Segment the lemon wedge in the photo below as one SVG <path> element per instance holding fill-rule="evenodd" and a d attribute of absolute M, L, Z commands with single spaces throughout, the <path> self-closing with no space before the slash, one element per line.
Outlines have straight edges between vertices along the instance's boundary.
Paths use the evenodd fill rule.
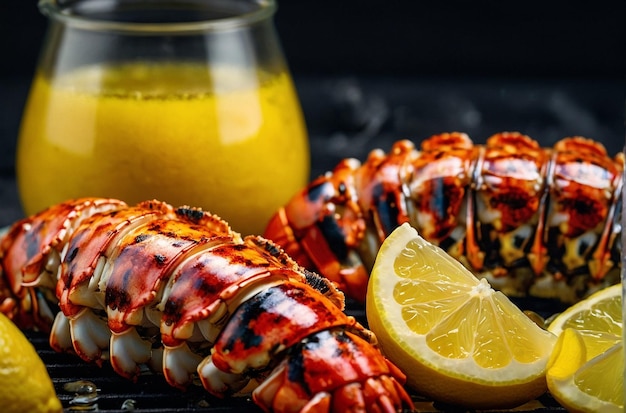
<path fill-rule="evenodd" d="M 606 333 L 621 337 L 622 333 L 622 284 L 617 284 L 598 291 L 587 298 L 569 307 L 550 322 L 548 330 L 558 336 L 567 328 L 573 328 L 579 330 L 585 330 Z"/>
<path fill-rule="evenodd" d="M 553 334 L 540 328 L 532 321 L 502 293 L 494 290 L 485 279 L 479 279 L 441 249 L 425 240 L 408 224 L 402 224 L 386 239 L 378 253 L 370 278 L 366 301 L 366 311 L 369 327 L 376 335 L 384 352 L 407 376 L 407 384 L 418 392 L 439 402 L 476 409 L 504 408 L 518 406 L 543 394 L 546 390 L 545 369 L 556 338 Z"/>
<path fill-rule="evenodd" d="M 62 405 L 55 392 L 54 387 L 43 362 L 37 353 L 34 347 L 12 321 L 0 312 L 0 403 L 3 412 L 10 413 L 58 413 L 62 412 Z"/>
<path fill-rule="evenodd" d="M 552 321 L 547 329 L 560 336 L 548 364 L 547 377 L 548 388 L 555 399 L 571 412 L 624 412 L 624 353 L 622 335 L 622 294 L 621 283 L 604 289 L 567 309 Z"/>

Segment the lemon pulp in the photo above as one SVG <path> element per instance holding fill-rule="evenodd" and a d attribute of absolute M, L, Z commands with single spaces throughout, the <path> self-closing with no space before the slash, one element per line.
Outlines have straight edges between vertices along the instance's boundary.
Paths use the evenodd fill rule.
<path fill-rule="evenodd" d="M 393 232 L 383 244 L 377 257 L 368 288 L 366 309 L 369 326 L 377 336 L 386 355 L 407 374 L 408 384 L 417 391 L 436 400 L 469 408 L 492 408 L 513 407 L 537 397 L 546 390 L 545 369 L 555 338 L 553 334 L 541 329 L 533 322 L 503 294 L 492 289 L 486 280 L 480 280 L 442 250 L 421 238 L 413 228 L 405 224 Z"/>
<path fill-rule="evenodd" d="M 621 284 L 604 289 L 567 309 L 553 320 L 548 329 L 560 336 L 548 364 L 547 379 L 548 387 L 555 399 L 572 412 L 624 412 L 624 359 L 622 335 L 623 326 L 622 313 L 622 295 Z"/>

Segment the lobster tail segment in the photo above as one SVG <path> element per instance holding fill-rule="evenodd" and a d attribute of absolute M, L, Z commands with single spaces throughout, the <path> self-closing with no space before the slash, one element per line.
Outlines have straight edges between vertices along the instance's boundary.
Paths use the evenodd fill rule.
<path fill-rule="evenodd" d="M 360 302 L 364 302 L 369 272 L 381 243 L 395 227 L 409 220 L 409 215 L 402 180 L 409 172 L 406 168 L 417 153 L 411 141 L 403 140 L 394 144 L 388 155 L 381 150 L 373 150 L 364 164 L 354 159 L 344 159 L 332 171 L 316 179 L 275 214 L 267 226 L 264 236 L 277 242 L 301 265 L 318 272 L 336 283 L 347 296 Z"/>
<path fill-rule="evenodd" d="M 81 222 L 96 214 L 125 207 L 125 203 L 116 199 L 85 198 L 70 201 L 53 206 L 35 215 L 16 222 L 0 240 L 0 311 L 9 317 L 21 328 L 37 328 L 45 331 L 49 330 L 52 323 L 55 302 L 54 292 L 58 267 L 62 260 L 67 242 L 75 229 Z"/>
<path fill-rule="evenodd" d="M 343 329 L 332 329 L 321 331 L 310 336 L 289 351 L 289 355 L 253 393 L 254 401 L 267 412 L 287 413 L 306 412 L 342 412 L 353 411 L 393 413 L 413 409 L 413 403 L 403 387 L 405 376 L 379 353 L 377 349 L 357 335 Z"/>
<path fill-rule="evenodd" d="M 396 412 L 405 407 L 412 407 L 412 403 L 403 387 L 405 376 L 383 356 L 377 347 L 374 335 L 331 303 L 322 292 L 307 284 L 293 280 L 268 288 L 246 301 L 235 311 L 222 331 L 209 356 L 197 368 L 205 389 L 220 397 L 240 390 L 259 377 L 265 378 L 253 394 L 254 401 L 269 412 L 314 412 L 367 411 Z"/>

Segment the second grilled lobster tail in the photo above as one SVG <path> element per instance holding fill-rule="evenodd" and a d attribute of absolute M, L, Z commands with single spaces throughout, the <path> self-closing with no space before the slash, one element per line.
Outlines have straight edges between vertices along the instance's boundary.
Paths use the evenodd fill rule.
<path fill-rule="evenodd" d="M 279 412 L 337 412 L 350 411 L 395 412 L 413 405 L 403 386 L 405 376 L 380 353 L 373 334 L 343 312 L 344 296 L 330 281 L 304 269 L 272 242 L 257 236 L 240 237 L 221 218 L 191 207 L 174 208 L 160 201 L 147 201 L 131 207 L 118 200 L 89 198 L 66 202 L 14 224 L 0 242 L 0 310 L 22 327 L 50 330 L 50 344 L 55 350 L 74 353 L 85 361 L 101 364 L 107 359 L 118 374 L 135 380 L 144 364 L 162 373 L 169 384 L 183 389 L 197 378 L 210 393 L 219 397 L 254 390 L 253 399 L 263 410 Z"/>
<path fill-rule="evenodd" d="M 369 272 L 382 241 L 396 227 L 407 221 L 430 241 L 441 246 L 479 276 L 488 278 L 493 285 L 509 295 L 557 298 L 566 303 L 574 302 L 594 290 L 619 281 L 620 259 L 620 226 L 622 178 L 624 155 L 609 156 L 600 143 L 581 137 L 564 138 L 551 148 L 543 148 L 532 138 L 516 132 L 503 132 L 491 136 L 484 145 L 476 145 L 465 133 L 443 133 L 424 140 L 419 151 L 408 139 L 396 142 L 387 154 L 378 149 L 372 151 L 364 163 L 349 158 L 341 161 L 334 170 L 318 178 L 276 213 L 268 225 L 264 236 L 275 241 L 302 265 L 331 279 L 353 299 L 364 302 Z"/>

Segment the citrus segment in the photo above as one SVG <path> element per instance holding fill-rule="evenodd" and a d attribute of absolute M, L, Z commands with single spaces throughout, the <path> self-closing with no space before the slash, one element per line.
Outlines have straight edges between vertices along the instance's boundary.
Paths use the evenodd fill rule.
<path fill-rule="evenodd" d="M 499 408 L 516 406 L 536 397 L 546 391 L 545 368 L 555 340 L 554 335 L 540 328 L 525 315 L 503 294 L 494 290 L 484 278 L 480 280 L 444 251 L 421 238 L 409 224 L 404 224 L 395 230 L 382 245 L 373 268 L 368 288 L 366 310 L 369 326 L 377 336 L 386 355 L 407 374 L 408 384 L 417 391 L 438 401 L 470 408 Z"/>
<path fill-rule="evenodd" d="M 61 403 L 57 397 L 52 383 L 45 366 L 32 345 L 23 334 L 7 317 L 0 313 L 0 400 L 2 404 L 2 411 L 6 413 L 21 413 L 25 412 L 40 413 L 54 413 L 62 411 Z"/>
<path fill-rule="evenodd" d="M 549 372 L 553 378 L 561 380 L 574 374 L 578 369 L 586 360 L 586 351 L 583 339 L 581 335 L 576 330 L 568 329 L 559 337 L 549 360 Z"/>
<path fill-rule="evenodd" d="M 622 309 L 621 284 L 612 285 L 597 292 L 585 299 L 571 306 L 555 318 L 548 326 L 548 330 L 558 335 L 566 328 L 573 328 L 577 330 L 587 330 L 618 335 L 622 335 Z"/>
<path fill-rule="evenodd" d="M 548 364 L 547 379 L 548 387 L 554 398 L 571 412 L 624 412 L 624 357 L 622 335 L 621 285 L 616 285 L 599 291 L 588 298 L 572 306 L 556 317 L 550 325 L 548 329 L 560 335 Z"/>
<path fill-rule="evenodd" d="M 589 342 L 593 342 L 594 336 L 568 327 L 560 336 L 549 363 L 547 374 L 547 381 L 549 389 L 554 398 L 571 412 L 623 412 L 623 377 L 624 361 L 621 340 L 616 336 L 613 345 L 603 351 L 587 351 Z"/>

